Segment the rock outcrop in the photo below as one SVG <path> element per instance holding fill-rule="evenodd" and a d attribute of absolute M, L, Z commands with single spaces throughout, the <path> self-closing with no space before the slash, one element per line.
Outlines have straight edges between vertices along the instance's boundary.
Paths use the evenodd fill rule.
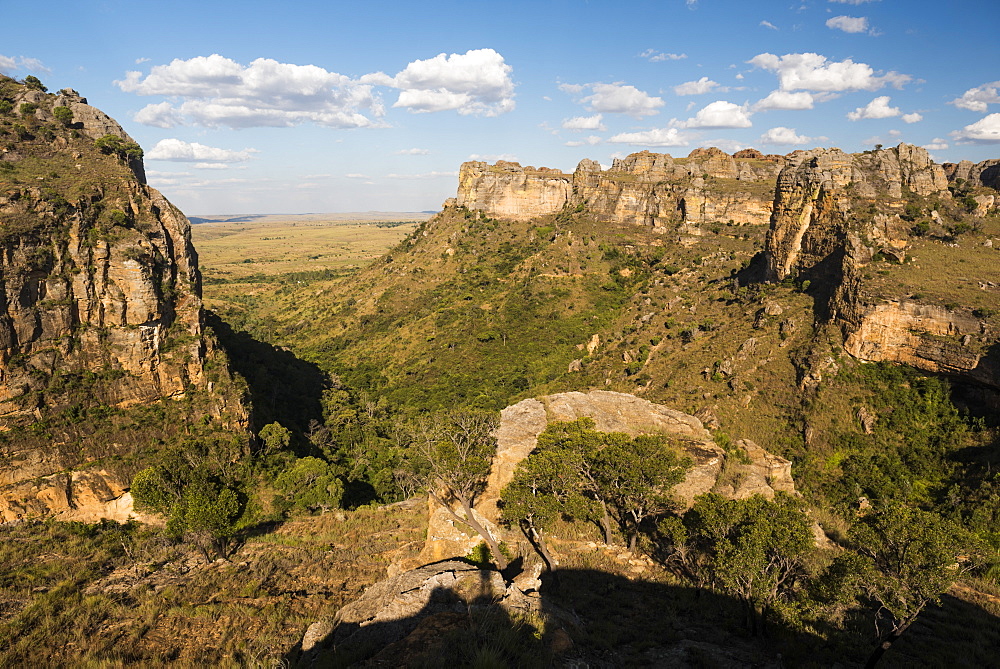
<path fill-rule="evenodd" d="M 942 166 L 949 182 L 956 182 L 963 181 L 1000 190 L 1000 159 L 991 159 L 977 163 L 965 160 L 958 163 L 944 163 Z"/>
<path fill-rule="evenodd" d="M 948 198 L 947 180 L 943 167 L 932 162 L 926 150 L 901 143 L 895 148 L 849 155 L 837 149 L 822 149 L 795 153 L 778 177 L 774 200 L 774 209 L 766 244 L 767 280 L 778 281 L 794 274 L 818 270 L 839 272 L 838 262 L 850 251 L 845 247 L 852 244 L 859 251 L 862 243 L 874 251 L 898 249 L 906 246 L 906 232 L 910 226 L 896 215 L 903 210 L 907 193 L 923 196 L 940 195 Z"/>
<path fill-rule="evenodd" d="M 522 167 L 517 163 L 500 161 L 493 166 L 480 162 L 464 163 L 461 170 L 456 204 L 501 218 L 524 220 L 558 212 L 567 207 L 583 206 L 596 218 L 602 221 L 658 227 L 680 224 L 765 224 L 770 216 L 774 181 L 783 162 L 782 158 L 744 152 L 737 158 L 715 148 L 694 150 L 687 159 L 675 159 L 669 155 L 642 151 L 614 161 L 610 169 L 604 170 L 593 160 L 582 160 L 572 175 L 545 168 Z"/>
<path fill-rule="evenodd" d="M 925 149 L 903 144 L 898 147 L 848 155 L 835 148 L 796 153 L 778 178 L 773 216 L 765 248 L 766 276 L 771 282 L 793 277 L 819 286 L 810 290 L 817 299 L 817 320 L 834 323 L 842 330 L 845 350 L 861 361 L 892 361 L 932 372 L 950 375 L 1000 391 L 1000 365 L 996 331 L 969 310 L 924 303 L 904 295 L 896 296 L 881 294 L 868 288 L 872 273 L 866 269 L 877 254 L 904 263 L 913 223 L 901 217 L 908 205 L 930 201 L 949 202 L 948 182 L 963 179 L 982 185 L 1000 161 L 985 161 L 977 165 L 967 162 L 942 166 L 933 163 Z M 993 205 L 989 198 L 977 204 L 983 210 Z M 939 220 L 936 210 L 930 216 Z"/>
<path fill-rule="evenodd" d="M 586 417 L 594 420 L 596 431 L 623 432 L 630 435 L 652 434 L 674 436 L 694 463 L 686 478 L 671 491 L 685 507 L 692 505 L 696 496 L 712 491 L 737 499 L 759 494 L 773 497 L 777 491 L 795 493 L 789 461 L 769 453 L 751 441 L 741 440 L 735 446 L 742 451 L 742 458 L 731 457 L 715 443 L 698 418 L 628 394 L 605 391 L 561 393 L 522 401 L 503 410 L 497 434 L 497 449 L 486 488 L 476 501 L 474 512 L 478 520 L 492 531 L 499 532 L 497 501 L 503 488 L 512 480 L 517 465 L 535 449 L 538 436 L 550 423 L 572 421 Z M 455 523 L 447 511 L 431 502 L 428 539 L 421 557 L 428 561 L 466 555 L 481 539 L 466 527 Z"/>
<path fill-rule="evenodd" d="M 203 336 L 201 282 L 188 219 L 161 194 L 145 184 L 140 153 L 94 142 L 109 135 L 131 146 L 132 141 L 119 124 L 71 90 L 52 95 L 1 78 L 0 95 L 19 104 L 18 131 L 0 147 L 0 321 L 0 433 L 83 405 L 125 407 L 180 397 L 209 385 L 204 365 L 213 345 Z M 100 468 L 76 470 L 91 459 L 114 454 L 118 444 L 101 445 L 99 453 L 83 453 L 80 437 L 52 436 L 49 445 L 0 442 L 0 522 L 53 512 L 74 519 L 129 516 L 128 482 Z M 56 117 L 54 109 L 67 106 L 72 112 L 71 123 Z M 0 124 L 13 123 L 0 112 Z"/>

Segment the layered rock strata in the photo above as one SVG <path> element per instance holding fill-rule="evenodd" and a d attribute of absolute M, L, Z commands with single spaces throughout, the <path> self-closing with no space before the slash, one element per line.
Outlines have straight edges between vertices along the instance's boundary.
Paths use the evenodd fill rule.
<path fill-rule="evenodd" d="M 817 296 L 819 320 L 834 322 L 843 332 L 845 350 L 860 360 L 898 362 L 931 372 L 947 374 L 1000 390 L 1000 353 L 996 349 L 997 333 L 984 321 L 965 310 L 921 303 L 915 299 L 877 297 L 866 288 L 865 270 L 876 253 L 904 262 L 913 224 L 900 216 L 907 204 L 925 197 L 949 201 L 948 179 L 982 180 L 999 161 L 986 161 L 977 165 L 966 162 L 945 167 L 934 163 L 925 149 L 900 143 L 899 147 L 849 155 L 835 148 L 796 153 L 778 177 L 775 206 L 765 248 L 766 276 L 771 282 L 793 277 L 819 286 L 810 290 Z"/>
<path fill-rule="evenodd" d="M 14 102 L 21 116 L 0 121 L 18 130 L 0 146 L 0 317 L 0 431 L 6 432 L 55 414 L 91 406 L 129 406 L 185 396 L 190 390 L 209 387 L 204 364 L 212 346 L 203 334 L 200 274 L 187 218 L 160 193 L 146 185 L 139 151 L 118 151 L 113 144 L 94 142 L 109 135 L 132 148 L 132 141 L 119 124 L 70 89 L 53 96 L 0 77 L 0 96 Z M 88 462 L 116 453 L 123 447 L 115 443 L 83 448 L 88 438 L 70 435 L 53 433 L 48 446 L 5 439 L 0 444 L 0 523 L 53 514 L 63 519 L 94 520 L 104 517 L 124 520 L 132 515 L 127 479 L 98 466 L 87 467 Z M 56 118 L 55 108 L 66 107 L 73 113 L 71 121 Z M 245 419 L 245 409 L 236 406 L 235 411 Z"/>
<path fill-rule="evenodd" d="M 746 151 L 735 157 L 714 148 L 695 150 L 685 159 L 644 151 L 619 159 L 606 171 L 594 160 L 582 160 L 572 175 L 545 168 L 523 167 L 517 163 L 501 161 L 492 166 L 482 162 L 467 162 L 461 167 L 456 204 L 501 218 L 524 220 L 559 212 L 565 208 L 583 206 L 594 218 L 609 222 L 660 227 L 682 223 L 700 224 L 766 224 L 770 216 L 774 181 L 785 159 Z"/>

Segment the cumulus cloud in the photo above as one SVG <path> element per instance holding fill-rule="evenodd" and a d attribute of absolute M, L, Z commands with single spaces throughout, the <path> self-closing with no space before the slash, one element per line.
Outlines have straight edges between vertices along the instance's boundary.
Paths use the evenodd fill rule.
<path fill-rule="evenodd" d="M 415 148 L 408 149 L 404 149 L 394 152 L 398 155 L 427 155 L 431 152 L 427 149 Z"/>
<path fill-rule="evenodd" d="M 313 65 L 294 65 L 260 57 L 246 66 L 217 54 L 184 60 L 176 59 L 166 65 L 154 66 L 146 76 L 132 70 L 115 83 L 121 90 L 141 95 L 158 95 L 174 98 L 176 103 L 164 102 L 148 105 L 135 116 L 137 122 L 167 128 L 183 124 L 193 124 L 214 127 L 226 126 L 235 128 L 268 126 L 285 127 L 310 122 L 330 127 L 347 128 L 381 126 L 380 118 L 384 113 L 381 101 L 373 91 L 372 86 Z"/>
<path fill-rule="evenodd" d="M 675 127 L 688 128 L 746 128 L 752 126 L 747 107 L 724 101 L 716 101 L 707 105 L 696 113 L 694 117 L 682 122 L 674 121 Z"/>
<path fill-rule="evenodd" d="M 179 139 L 170 139 L 160 140 L 154 147 L 145 154 L 146 159 L 153 160 L 202 163 L 201 167 L 208 163 L 219 164 L 244 162 L 251 159 L 254 153 L 259 153 L 256 149 L 249 148 L 239 151 L 207 146 L 196 142 L 189 143 Z"/>
<path fill-rule="evenodd" d="M 564 119 L 562 123 L 562 128 L 575 131 L 592 130 L 603 131 L 607 128 L 602 124 L 603 114 L 598 114 L 593 116 L 583 116 Z"/>
<path fill-rule="evenodd" d="M 421 113 L 454 110 L 463 115 L 495 116 L 515 109 L 514 84 L 511 78 L 512 68 L 506 64 L 502 55 L 492 49 L 484 48 L 460 54 L 439 54 L 432 59 L 414 61 L 392 78 L 380 72 L 361 77 L 359 81 L 364 84 L 375 84 L 394 87 L 401 91 L 393 107 L 406 108 L 415 113 Z"/>
<path fill-rule="evenodd" d="M 902 114 L 901 118 L 905 123 L 910 124 L 922 121 L 924 117 L 920 114 L 915 112 L 913 113 Z"/>
<path fill-rule="evenodd" d="M 814 95 L 806 91 L 792 92 L 778 90 L 772 92 L 765 98 L 757 102 L 753 107 L 754 111 L 759 111 L 776 109 L 785 110 L 803 110 L 812 109 L 814 105 Z"/>
<path fill-rule="evenodd" d="M 966 126 L 961 130 L 950 133 L 956 141 L 968 143 L 1000 143 L 1000 113 L 993 113 L 974 123 Z"/>
<path fill-rule="evenodd" d="M 588 146 L 600 144 L 603 141 L 601 137 L 593 135 L 589 135 L 581 140 L 565 141 L 565 146 L 571 147 Z"/>
<path fill-rule="evenodd" d="M 761 143 L 769 145 L 803 145 L 822 138 L 814 138 L 797 134 L 795 130 L 796 129 L 780 126 L 769 129 L 760 138 Z"/>
<path fill-rule="evenodd" d="M 0 54 L 0 72 L 26 71 L 40 73 L 51 73 L 50 68 L 46 67 L 40 60 L 36 58 L 20 56 L 16 57 L 10 57 Z"/>
<path fill-rule="evenodd" d="M 897 107 L 889 107 L 890 96 L 880 96 L 873 99 L 868 105 L 858 108 L 846 115 L 848 119 L 854 121 L 862 119 L 880 119 L 900 116 L 900 109 Z"/>
<path fill-rule="evenodd" d="M 780 57 L 769 53 L 764 53 L 756 56 L 747 62 L 757 67 L 774 72 L 778 78 L 781 91 L 802 90 L 824 92 L 837 92 L 857 90 L 865 90 L 874 91 L 889 85 L 899 88 L 910 81 L 913 77 L 893 71 L 880 75 L 870 66 L 864 63 L 856 63 L 850 59 L 839 61 L 830 61 L 824 56 L 814 53 L 800 53 L 786 54 Z"/>
<path fill-rule="evenodd" d="M 959 98 L 948 103 L 960 108 L 982 113 L 987 111 L 987 105 L 1000 103 L 1000 81 L 994 81 L 968 90 Z"/>
<path fill-rule="evenodd" d="M 645 131 L 618 134 L 608 139 L 608 143 L 616 143 L 652 147 L 689 146 L 690 138 L 676 128 L 658 128 Z"/>
<path fill-rule="evenodd" d="M 720 85 L 716 82 L 711 80 L 707 76 L 695 81 L 689 81 L 674 87 L 675 94 L 679 96 L 702 94 L 709 92 Z"/>
<path fill-rule="evenodd" d="M 639 57 L 645 58 L 651 62 L 660 62 L 668 60 L 681 60 L 687 58 L 687 55 L 682 53 L 680 54 L 660 52 L 650 48 L 639 54 Z"/>
<path fill-rule="evenodd" d="M 609 84 L 602 83 L 574 84 L 563 84 L 559 87 L 566 92 L 574 95 L 578 95 L 589 89 L 592 94 L 576 99 L 578 103 L 585 105 L 589 111 L 608 113 L 620 113 L 638 118 L 644 116 L 659 114 L 658 109 L 664 105 L 664 101 L 658 97 L 652 96 L 630 85 L 626 85 L 620 82 Z"/>
<path fill-rule="evenodd" d="M 829 19 L 824 23 L 828 28 L 840 30 L 847 33 L 863 33 L 869 30 L 867 17 L 853 17 L 841 15 Z"/>
<path fill-rule="evenodd" d="M 931 143 L 927 144 L 922 147 L 930 151 L 941 150 L 945 150 L 949 148 L 949 145 L 945 139 L 941 138 L 934 138 Z"/>

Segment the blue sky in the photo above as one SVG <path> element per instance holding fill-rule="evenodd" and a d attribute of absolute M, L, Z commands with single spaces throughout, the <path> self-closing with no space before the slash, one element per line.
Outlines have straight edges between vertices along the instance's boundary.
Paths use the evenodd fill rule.
<path fill-rule="evenodd" d="M 5 35 L 0 44 L 0 71 L 19 78 L 34 73 L 53 91 L 70 86 L 120 121 L 145 150 L 149 181 L 189 214 L 435 210 L 455 192 L 457 171 L 462 161 L 506 159 L 571 171 L 583 157 L 609 165 L 614 158 L 645 149 L 684 156 L 696 147 L 714 145 L 729 151 L 751 146 L 771 154 L 824 145 L 855 151 L 902 141 L 928 147 L 939 162 L 1000 157 L 1000 3 L 989 1 L 830 0 L 734 2 L 706 0 L 441 2 L 186 2 L 56 0 L 41 4 L 4 2 Z"/>

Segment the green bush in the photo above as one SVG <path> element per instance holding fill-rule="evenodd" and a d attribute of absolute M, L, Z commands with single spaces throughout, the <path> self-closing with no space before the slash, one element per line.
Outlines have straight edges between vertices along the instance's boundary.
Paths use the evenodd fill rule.
<path fill-rule="evenodd" d="M 52 111 L 56 120 L 64 126 L 69 126 L 73 121 L 73 112 L 68 106 L 56 106 Z"/>

